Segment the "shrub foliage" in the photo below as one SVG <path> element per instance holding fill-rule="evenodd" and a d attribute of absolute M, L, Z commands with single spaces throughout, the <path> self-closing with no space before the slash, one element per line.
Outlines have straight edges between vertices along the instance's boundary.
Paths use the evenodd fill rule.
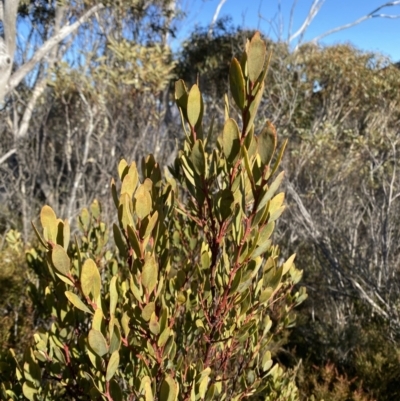
<path fill-rule="evenodd" d="M 169 401 L 182 400 L 297 400 L 299 395 L 292 376 L 277 363 L 274 352 L 284 330 L 294 324 L 293 308 L 306 298 L 305 289 L 293 290 L 303 274 L 294 265 L 294 254 L 285 261 L 271 239 L 277 221 L 284 209 L 284 193 L 278 191 L 284 172 L 277 174 L 285 145 L 277 146 L 277 135 L 274 127 L 268 120 L 259 133 L 255 134 L 254 123 L 264 89 L 267 53 L 265 44 L 257 32 L 247 44 L 241 59 L 232 61 L 229 76 L 233 107 L 225 96 L 225 123 L 216 144 L 211 143 L 213 126 L 203 127 L 204 104 L 198 84 L 188 90 L 182 80 L 175 83 L 175 97 L 181 116 L 185 140 L 173 166 L 164 174 L 152 154 L 143 159 L 140 173 L 136 163 L 119 162 L 119 181 L 111 181 L 112 195 L 117 213 L 117 223 L 110 229 L 102 222 L 100 205 L 96 202 L 82 212 L 78 218 L 82 236 L 71 239 L 69 221 L 60 219 L 49 206 L 43 206 L 40 216 L 41 228 L 35 229 L 44 250 L 34 249 L 27 254 L 28 262 L 38 275 L 40 281 L 32 293 L 42 323 L 34 335 L 34 343 L 20 359 L 11 351 L 1 357 L 1 398 L 15 400 L 24 396 L 30 400 L 79 399 Z M 116 247 L 108 245 L 109 231 L 112 231 Z M 238 122 L 230 116 L 241 116 Z"/>

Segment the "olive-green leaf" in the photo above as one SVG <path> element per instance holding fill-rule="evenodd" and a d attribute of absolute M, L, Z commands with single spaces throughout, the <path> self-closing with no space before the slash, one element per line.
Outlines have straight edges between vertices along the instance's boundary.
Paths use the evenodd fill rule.
<path fill-rule="evenodd" d="M 150 319 L 149 324 L 149 328 L 151 332 L 155 335 L 158 335 L 160 331 L 160 325 L 159 325 L 157 317 L 155 313 L 153 312 Z"/>
<path fill-rule="evenodd" d="M 127 229 L 129 241 L 137 257 L 141 257 L 141 252 L 139 240 L 135 230 L 129 225 L 128 225 Z"/>
<path fill-rule="evenodd" d="M 119 353 L 118 351 L 114 351 L 111 356 L 108 363 L 106 373 L 106 381 L 110 381 L 113 376 L 118 368 L 120 359 Z"/>
<path fill-rule="evenodd" d="M 261 83 L 259 89 L 254 98 L 251 102 L 249 106 L 249 115 L 245 122 L 246 124 L 245 134 L 247 135 L 248 132 L 253 128 L 253 124 L 256 116 L 259 105 L 261 101 L 264 90 L 264 83 Z"/>
<path fill-rule="evenodd" d="M 145 401 L 154 401 L 153 393 L 152 391 L 151 384 L 151 380 L 148 376 L 144 376 L 141 382 L 140 389 L 143 389 L 145 394 Z"/>
<path fill-rule="evenodd" d="M 240 149 L 240 133 L 239 128 L 235 120 L 229 118 L 226 122 L 224 126 L 222 137 L 222 143 L 223 151 L 228 163 L 233 164 L 237 159 L 239 155 Z"/>
<path fill-rule="evenodd" d="M 284 177 L 284 171 L 282 171 L 276 178 L 263 196 L 257 208 L 257 212 L 266 205 L 268 201 L 272 198 L 279 187 Z"/>
<path fill-rule="evenodd" d="M 124 396 L 121 389 L 119 384 L 113 379 L 110 382 L 109 390 L 111 398 L 114 401 L 122 401 L 124 400 Z"/>
<path fill-rule="evenodd" d="M 206 164 L 205 153 L 202 141 L 200 140 L 196 140 L 191 153 L 190 158 L 196 171 L 198 175 L 204 175 L 205 173 L 205 166 Z"/>
<path fill-rule="evenodd" d="M 168 327 L 166 327 L 161 334 L 158 339 L 157 343 L 158 347 L 163 347 L 166 343 L 170 336 L 171 332 L 170 328 Z"/>
<path fill-rule="evenodd" d="M 143 267 L 142 274 L 142 283 L 143 285 L 148 291 L 150 293 L 153 291 L 156 286 L 158 278 L 158 266 L 154 256 L 150 255 L 145 258 L 145 263 Z"/>
<path fill-rule="evenodd" d="M 155 311 L 155 303 L 153 302 L 151 302 L 145 306 L 142 311 L 142 317 L 145 321 L 149 321 L 153 312 Z"/>
<path fill-rule="evenodd" d="M 229 75 L 230 83 L 230 89 L 235 102 L 240 109 L 243 110 L 245 103 L 245 82 L 242 70 L 239 61 L 235 58 L 233 58 L 231 63 Z"/>
<path fill-rule="evenodd" d="M 85 296 L 89 296 L 91 292 L 95 301 L 100 294 L 101 286 L 101 279 L 99 271 L 96 264 L 91 258 L 85 261 L 82 267 L 80 280 L 81 282 L 82 291 Z"/>
<path fill-rule="evenodd" d="M 128 170 L 128 168 L 127 170 L 128 164 L 125 159 L 123 159 L 119 162 L 118 169 L 118 173 L 121 180 L 122 182 L 124 178 L 124 177 Z"/>
<path fill-rule="evenodd" d="M 160 398 L 159 396 L 160 401 L 176 401 L 178 397 L 179 391 L 179 387 L 178 385 L 170 375 L 167 375 L 164 380 L 161 386 L 160 393 Z"/>
<path fill-rule="evenodd" d="M 277 137 L 276 130 L 272 123 L 268 120 L 265 125 L 263 129 L 258 137 L 258 152 L 262 161 L 263 165 L 269 165 L 274 154 L 276 149 L 277 141 Z"/>
<path fill-rule="evenodd" d="M 197 125 L 199 118 L 201 114 L 202 103 L 202 99 L 201 94 L 199 88 L 196 84 L 194 84 L 191 89 L 188 96 L 187 108 L 187 112 L 188 120 L 191 126 L 194 127 Z"/>
<path fill-rule="evenodd" d="M 70 275 L 70 259 L 67 254 L 64 248 L 60 245 L 56 244 L 53 249 L 51 255 L 52 262 L 56 270 L 60 273 L 66 276 Z"/>
<path fill-rule="evenodd" d="M 143 185 L 139 187 L 134 196 L 136 200 L 135 205 L 135 210 L 138 217 L 138 218 L 142 219 L 146 217 L 151 211 L 152 207 L 152 201 L 150 193 L 146 190 L 146 189 Z"/>
<path fill-rule="evenodd" d="M 121 345 L 121 335 L 119 327 L 117 324 L 114 324 L 113 327 L 112 334 L 110 342 L 109 351 L 112 355 L 112 353 L 119 350 Z"/>
<path fill-rule="evenodd" d="M 262 40 L 259 32 L 256 32 L 250 42 L 249 47 L 247 54 L 248 69 L 248 73 L 250 81 L 254 83 L 257 80 L 264 68 L 265 60 L 267 51 L 266 50 L 266 46 L 264 41 Z"/>
<path fill-rule="evenodd" d="M 102 311 L 99 307 L 98 309 L 96 309 L 93 317 L 91 329 L 92 328 L 96 330 L 101 331 L 102 324 L 104 316 Z"/>
<path fill-rule="evenodd" d="M 93 329 L 92 328 L 89 332 L 88 339 L 89 344 L 91 348 L 97 355 L 101 357 L 105 355 L 108 351 L 108 347 L 105 339 L 101 332 L 97 330 Z"/>
<path fill-rule="evenodd" d="M 268 287 L 262 291 L 260 295 L 259 301 L 261 304 L 269 300 L 272 295 L 274 291 L 273 288 L 269 287 Z"/>
<path fill-rule="evenodd" d="M 86 233 L 89 229 L 90 223 L 90 214 L 87 208 L 83 208 L 81 212 L 80 216 L 78 216 L 78 220 L 81 226 Z"/>
<path fill-rule="evenodd" d="M 45 205 L 41 210 L 40 217 L 41 222 L 43 229 L 46 229 L 47 233 L 47 239 L 44 235 L 46 241 L 50 241 L 55 243 L 56 241 L 58 230 L 58 221 L 54 211 L 53 210 L 50 206 Z"/>
<path fill-rule="evenodd" d="M 67 219 L 65 219 L 63 223 L 63 246 L 66 252 L 68 249 L 68 248 L 70 240 L 70 227 L 69 223 Z"/>
<path fill-rule="evenodd" d="M 264 355 L 262 359 L 262 364 L 263 370 L 264 372 L 268 371 L 271 367 L 273 363 L 272 357 L 271 356 L 271 352 L 268 350 L 267 350 Z"/>
<path fill-rule="evenodd" d="M 143 221 L 140 228 L 140 234 L 141 238 L 147 238 L 151 233 L 156 225 L 158 218 L 158 211 L 155 211 L 151 217 L 149 216 L 144 220 Z"/>
<path fill-rule="evenodd" d="M 180 108 L 186 111 L 188 94 L 186 86 L 183 80 L 179 80 L 175 82 L 175 98 L 177 103 Z"/>
<path fill-rule="evenodd" d="M 74 293 L 69 291 L 65 291 L 65 295 L 70 302 L 77 308 L 87 313 L 92 314 L 94 313 L 83 303 L 83 302 L 79 297 L 79 296 Z"/>
<path fill-rule="evenodd" d="M 38 392 L 32 385 L 30 382 L 24 382 L 22 389 L 23 393 L 24 396 L 30 401 L 35 401 L 36 399 L 36 395 Z"/>
<path fill-rule="evenodd" d="M 131 198 L 133 194 L 136 187 L 137 182 L 135 182 L 134 177 L 132 177 L 129 173 L 127 174 L 126 174 L 122 183 L 121 190 L 121 194 L 123 193 L 127 193 Z"/>
<path fill-rule="evenodd" d="M 270 213 L 272 213 L 281 207 L 285 198 L 285 194 L 283 191 L 272 198 L 269 205 L 269 209 Z"/>
<path fill-rule="evenodd" d="M 115 314 L 116 307 L 118 300 L 117 281 L 117 276 L 112 277 L 112 278 L 110 282 L 110 314 L 113 315 Z"/>
<path fill-rule="evenodd" d="M 115 244 L 116 244 L 118 249 L 120 253 L 122 258 L 125 259 L 126 257 L 126 253 L 127 251 L 125 242 L 120 231 L 119 227 L 114 223 L 113 226 L 113 231 Z M 129 231 L 129 227 L 128 225 L 128 229 Z"/>
<path fill-rule="evenodd" d="M 292 254 L 288 259 L 283 265 L 283 268 L 282 275 L 284 275 L 289 271 L 293 264 L 294 260 L 296 256 L 296 254 Z"/>

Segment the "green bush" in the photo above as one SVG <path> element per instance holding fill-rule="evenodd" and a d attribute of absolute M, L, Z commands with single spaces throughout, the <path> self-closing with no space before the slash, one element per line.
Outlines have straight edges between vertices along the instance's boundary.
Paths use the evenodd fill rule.
<path fill-rule="evenodd" d="M 204 107 L 201 93 L 197 85 L 187 90 L 183 81 L 176 82 L 175 95 L 185 133 L 185 142 L 172 168 L 164 174 L 152 155 L 142 159 L 141 176 L 135 163 L 120 162 L 118 170 L 120 183 L 111 182 L 112 194 L 119 220 L 112 228 L 116 249 L 108 244 L 108 229 L 101 219 L 100 205 L 95 202 L 78 217 L 82 236 L 71 241 L 69 223 L 58 218 L 49 206 L 44 206 L 40 215 L 42 230 L 35 229 L 45 251 L 33 250 L 27 254 L 28 263 L 38 275 L 39 282 L 32 294 L 35 306 L 42 317 L 42 325 L 34 334 L 35 345 L 27 349 L 21 361 L 11 353 L 2 355 L 1 372 L 1 395 L 3 399 L 17 400 L 24 396 L 30 400 L 53 400 L 63 398 L 81 400 L 244 400 L 297 400 L 299 396 L 292 372 L 285 372 L 274 358 L 276 346 L 282 340 L 285 330 L 294 324 L 293 308 L 306 298 L 305 289 L 293 290 L 303 274 L 295 268 L 293 255 L 284 261 L 277 246 L 270 241 L 276 222 L 284 210 L 284 193 L 277 193 L 284 173 L 276 175 L 286 144 L 277 153 L 277 135 L 273 126 L 268 120 L 259 135 L 254 134 L 254 122 L 264 88 L 266 48 L 259 35 L 255 33 L 240 61 L 233 59 L 230 70 L 230 88 L 238 110 L 231 111 L 227 97 L 225 101 L 225 125 L 216 145 L 209 143 L 213 128 L 203 129 L 202 122 Z M 231 116 L 239 112 L 242 118 L 238 124 Z"/>

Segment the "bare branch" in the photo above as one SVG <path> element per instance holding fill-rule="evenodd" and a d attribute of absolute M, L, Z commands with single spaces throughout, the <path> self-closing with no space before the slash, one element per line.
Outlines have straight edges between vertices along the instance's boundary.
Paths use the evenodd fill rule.
<path fill-rule="evenodd" d="M 290 42 L 290 38 L 292 34 L 292 32 L 293 22 L 295 9 L 297 5 L 297 1 L 299 0 L 294 0 L 292 4 L 292 6 L 290 12 L 289 22 L 288 33 L 288 42 Z"/>
<path fill-rule="evenodd" d="M 15 154 L 17 149 L 15 148 L 14 148 L 10 150 L 5 154 L 1 157 L 0 158 L 0 165 L 10 158 L 13 154 Z"/>
<path fill-rule="evenodd" d="M 45 89 L 47 85 L 47 77 L 43 77 L 42 79 L 37 82 L 34 89 L 31 97 L 25 109 L 20 125 L 16 131 L 17 132 L 16 137 L 17 140 L 23 138 L 27 134 L 29 126 L 33 111 L 36 105 L 37 100 L 41 96 Z M 56 36 L 59 34 L 65 10 L 65 6 L 57 6 L 54 27 L 54 35 Z M 49 60 L 48 70 L 51 70 L 57 58 L 57 48 L 55 45 L 51 50 Z"/>
<path fill-rule="evenodd" d="M 16 41 L 16 20 L 19 1 L 17 0 L 6 0 L 4 1 L 0 1 L 0 18 L 2 22 L 4 34 L 4 40 L 0 36 L 0 102 L 1 104 L 6 93 L 6 88 L 8 80 L 11 74 L 14 56 Z"/>
<path fill-rule="evenodd" d="M 8 85 L 6 89 L 6 94 L 13 90 L 24 78 L 47 53 L 56 45 L 63 40 L 74 31 L 79 28 L 79 26 L 91 17 L 95 12 L 104 7 L 104 6 L 100 4 L 91 8 L 74 23 L 70 25 L 67 25 L 62 28 L 59 33 L 55 35 L 44 43 L 36 52 L 32 58 L 22 66 L 10 77 Z"/>
<path fill-rule="evenodd" d="M 211 37 L 214 27 L 219 15 L 221 9 L 224 4 L 227 0 L 220 0 L 220 1 L 217 7 L 216 8 L 212 21 L 210 25 L 208 33 L 208 37 Z"/>
<path fill-rule="evenodd" d="M 304 36 L 304 35 L 306 31 L 318 13 L 325 1 L 326 0 L 313 0 L 313 2 L 310 8 L 310 10 L 307 16 L 302 25 L 294 34 L 290 36 L 289 41 L 290 42 L 291 42 L 300 35 L 299 44 Z"/>
<path fill-rule="evenodd" d="M 369 19 L 374 18 L 384 18 L 395 19 L 400 18 L 400 14 L 398 15 L 382 14 L 378 13 L 382 8 L 400 5 L 400 0 L 388 2 L 380 6 L 368 14 L 352 22 L 332 29 L 314 38 L 311 42 L 315 43 L 325 37 L 340 31 L 350 28 L 359 24 Z"/>

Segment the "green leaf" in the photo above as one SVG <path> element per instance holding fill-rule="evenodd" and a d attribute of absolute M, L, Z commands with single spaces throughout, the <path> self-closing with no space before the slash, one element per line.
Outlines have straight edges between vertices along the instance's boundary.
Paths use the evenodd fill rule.
<path fill-rule="evenodd" d="M 265 60 L 267 52 L 265 42 L 262 40 L 259 32 L 256 32 L 250 42 L 247 54 L 248 72 L 249 78 L 252 83 L 256 82 L 264 68 Z"/>
<path fill-rule="evenodd" d="M 142 257 L 141 252 L 139 240 L 135 231 L 129 224 L 127 228 L 127 229 L 129 241 L 137 257 L 140 258 Z"/>
<path fill-rule="evenodd" d="M 205 174 L 205 170 L 206 162 L 205 153 L 202 141 L 200 140 L 196 140 L 191 153 L 190 158 L 197 173 L 197 174 L 202 176 Z"/>
<path fill-rule="evenodd" d="M 260 231 L 257 245 L 260 246 L 261 246 L 269 239 L 272 234 L 275 227 L 275 223 L 273 222 L 269 222 L 268 224 L 263 227 Z"/>
<path fill-rule="evenodd" d="M 82 267 L 80 280 L 81 282 L 82 291 L 85 296 L 89 296 L 91 292 L 95 301 L 100 296 L 101 285 L 101 279 L 99 271 L 96 264 L 91 258 L 85 261 Z"/>
<path fill-rule="evenodd" d="M 116 208 L 120 207 L 119 206 L 119 200 L 118 196 L 115 182 L 113 178 L 112 177 L 110 185 L 111 187 L 111 192 L 114 203 Z"/>
<path fill-rule="evenodd" d="M 152 208 L 152 199 L 150 194 L 143 185 L 141 185 L 136 192 L 134 196 L 136 200 L 135 205 L 135 210 L 137 215 L 139 219 L 143 219 L 144 218 L 151 212 Z"/>
<path fill-rule="evenodd" d="M 231 64 L 229 73 L 230 85 L 230 89 L 233 97 L 236 103 L 240 110 L 244 110 L 245 100 L 245 82 L 242 70 L 239 61 L 235 58 L 233 58 Z"/>
<path fill-rule="evenodd" d="M 269 205 L 269 209 L 270 213 L 273 213 L 281 207 L 285 198 L 285 194 L 283 191 L 272 198 Z"/>
<path fill-rule="evenodd" d="M 257 208 L 257 212 L 266 205 L 268 201 L 272 198 L 282 182 L 284 177 L 284 171 L 282 171 L 276 178 L 274 181 L 263 196 Z"/>
<path fill-rule="evenodd" d="M 167 375 L 164 380 L 161 386 L 160 393 L 160 401 L 176 401 L 178 398 L 179 391 L 179 387 L 178 385 L 170 375 Z"/>
<path fill-rule="evenodd" d="M 260 104 L 264 89 L 264 83 L 261 83 L 260 87 L 257 93 L 249 106 L 249 116 L 246 122 L 244 123 L 246 124 L 245 135 L 253 128 L 253 124 L 256 116 L 259 105 Z"/>
<path fill-rule="evenodd" d="M 120 253 L 122 258 L 125 259 L 126 257 L 126 245 L 119 228 L 114 222 L 113 227 L 113 231 L 115 244 L 116 244 L 118 249 Z M 129 231 L 129 227 L 128 225 L 128 229 Z"/>
<path fill-rule="evenodd" d="M 166 327 L 163 331 L 159 337 L 158 341 L 157 342 L 158 347 L 163 347 L 166 343 L 170 336 L 171 332 L 170 328 L 168 327 Z"/>
<path fill-rule="evenodd" d="M 258 137 L 258 152 L 262 161 L 263 165 L 269 165 L 276 149 L 277 141 L 277 136 L 275 128 L 271 122 L 267 121 L 263 129 Z"/>
<path fill-rule="evenodd" d="M 222 220 L 226 220 L 229 216 L 230 217 L 233 211 L 234 201 L 234 197 L 230 189 L 228 188 L 225 189 L 218 193 L 217 202 L 219 212 Z"/>
<path fill-rule="evenodd" d="M 113 327 L 111 339 L 110 341 L 109 352 L 112 353 L 119 350 L 121 345 L 121 335 L 119 327 L 117 324 L 114 324 Z"/>
<path fill-rule="evenodd" d="M 109 390 L 110 392 L 111 399 L 114 401 L 123 401 L 124 399 L 124 397 L 121 389 L 119 384 L 113 379 L 110 382 Z"/>
<path fill-rule="evenodd" d="M 92 328 L 89 332 L 88 339 L 89 344 L 91 348 L 97 355 L 101 357 L 105 355 L 108 351 L 108 347 L 105 339 L 101 332 L 97 330 L 93 329 Z"/>
<path fill-rule="evenodd" d="M 78 216 L 78 221 L 81 227 L 86 234 L 89 230 L 90 224 L 90 214 L 87 208 L 83 208 L 81 212 L 80 216 Z"/>
<path fill-rule="evenodd" d="M 66 252 L 68 249 L 68 248 L 70 240 L 70 227 L 69 223 L 67 219 L 65 219 L 63 223 L 63 246 Z"/>
<path fill-rule="evenodd" d="M 60 273 L 66 276 L 70 275 L 70 260 L 64 248 L 60 245 L 56 244 L 53 249 L 51 255 L 52 262 L 56 270 Z"/>
<path fill-rule="evenodd" d="M 55 275 L 61 280 L 68 285 L 72 286 L 74 287 L 75 285 L 73 281 L 67 277 L 63 275 L 56 272 Z"/>
<path fill-rule="evenodd" d="M 121 181 L 123 181 L 124 178 L 126 173 L 128 172 L 128 165 L 125 159 L 123 159 L 119 162 L 118 169 L 118 173 Z"/>
<path fill-rule="evenodd" d="M 153 312 L 155 311 L 155 303 L 153 302 L 151 302 L 145 306 L 142 311 L 142 317 L 145 321 L 149 321 Z"/>
<path fill-rule="evenodd" d="M 145 258 L 145 263 L 143 267 L 142 276 L 142 283 L 143 285 L 148 291 L 150 293 L 153 291 L 157 284 L 158 278 L 158 266 L 154 256 L 150 255 Z"/>
<path fill-rule="evenodd" d="M 121 324 L 126 338 L 127 337 L 128 337 L 130 331 L 129 322 L 130 324 L 130 319 L 127 313 L 125 312 L 124 312 L 121 320 Z"/>
<path fill-rule="evenodd" d="M 283 156 L 283 154 L 286 148 L 288 140 L 286 138 L 280 150 L 270 174 L 272 176 L 277 170 L 279 166 Z"/>
<path fill-rule="evenodd" d="M 112 277 L 112 278 L 110 282 L 110 314 L 113 315 L 115 314 L 116 307 L 118 300 L 117 281 L 117 276 Z"/>
<path fill-rule="evenodd" d="M 283 268 L 282 275 L 284 275 L 289 271 L 293 264 L 294 260 L 296 256 L 296 254 L 292 254 L 288 259 L 283 265 Z"/>
<path fill-rule="evenodd" d="M 187 116 L 186 111 L 187 104 L 188 94 L 186 86 L 183 80 L 179 80 L 175 82 L 175 97 L 178 107 L 184 110 L 185 114 L 184 112 L 185 117 Z"/>
<path fill-rule="evenodd" d="M 40 368 L 36 360 L 34 359 L 32 351 L 31 352 L 32 354 L 27 359 L 23 366 L 24 374 L 25 379 L 33 384 L 37 388 L 39 388 L 41 384 L 42 377 Z"/>
<path fill-rule="evenodd" d="M 274 291 L 273 288 L 269 287 L 268 287 L 262 291 L 260 295 L 259 301 L 261 304 L 269 300 L 271 297 Z"/>
<path fill-rule="evenodd" d="M 31 224 L 37 237 L 43 246 L 47 249 L 48 249 L 48 245 L 45 240 L 40 234 L 38 230 L 35 225 L 34 225 L 32 221 Z M 46 232 L 47 234 L 47 230 L 46 228 Z"/>
<path fill-rule="evenodd" d="M 194 84 L 191 89 L 188 96 L 187 108 L 187 112 L 188 120 L 191 126 L 194 127 L 196 126 L 199 120 L 200 114 L 201 116 L 202 103 L 202 99 L 200 91 L 197 85 L 195 84 Z"/>
<path fill-rule="evenodd" d="M 133 218 L 132 214 L 133 210 L 132 200 L 127 193 L 123 193 L 120 197 L 118 210 L 118 214 L 120 222 L 121 223 L 123 228 L 126 230 L 127 226 L 129 225 L 133 225 Z"/>
<path fill-rule="evenodd" d="M 46 229 L 47 235 L 48 236 L 44 235 L 45 240 L 51 242 L 56 243 L 57 236 L 58 230 L 58 220 L 53 209 L 49 206 L 45 205 L 42 209 L 40 214 L 40 218 L 43 229 Z"/>
<path fill-rule="evenodd" d="M 280 207 L 273 212 L 271 212 L 269 218 L 269 222 L 275 221 L 276 220 L 281 216 L 283 212 L 286 208 L 286 206 L 284 205 Z"/>
<path fill-rule="evenodd" d="M 151 217 L 149 216 L 145 219 L 142 222 L 140 229 L 140 234 L 141 238 L 146 238 L 150 235 L 154 228 L 157 222 L 158 218 L 158 211 L 155 211 Z"/>
<path fill-rule="evenodd" d="M 157 317 L 155 313 L 153 312 L 150 319 L 149 324 L 149 328 L 152 334 L 153 333 L 154 335 L 158 335 L 160 331 L 160 325 L 159 325 Z"/>
<path fill-rule="evenodd" d="M 108 363 L 106 373 L 106 381 L 110 381 L 113 376 L 118 368 L 120 360 L 119 352 L 118 351 L 114 351 L 111 356 Z"/>
<path fill-rule="evenodd" d="M 77 308 L 87 313 L 92 314 L 94 314 L 93 313 L 82 301 L 79 297 L 79 296 L 69 291 L 65 291 L 65 295 L 70 302 Z"/>
<path fill-rule="evenodd" d="M 92 328 L 96 330 L 101 331 L 102 324 L 104 315 L 101 309 L 96 309 L 93 317 L 91 329 Z"/>
<path fill-rule="evenodd" d="M 271 367 L 273 363 L 271 353 L 268 349 L 264 354 L 263 358 L 262 359 L 262 367 L 264 372 L 268 371 Z"/>
<path fill-rule="evenodd" d="M 132 197 L 133 194 L 135 189 L 136 189 L 137 181 L 135 183 L 135 179 L 129 173 L 127 174 L 126 174 L 122 183 L 121 190 L 121 194 L 125 193 Z"/>
<path fill-rule="evenodd" d="M 223 132 L 222 137 L 222 144 L 224 155 L 228 162 L 232 165 L 237 159 L 239 155 L 240 149 L 240 133 L 239 128 L 235 120 L 229 118 L 225 123 Z"/>
<path fill-rule="evenodd" d="M 23 395 L 30 401 L 35 401 L 36 399 L 36 395 L 38 392 L 33 386 L 30 382 L 24 382 L 22 387 Z"/>
<path fill-rule="evenodd" d="M 151 380 L 148 376 L 144 376 L 141 382 L 140 389 L 145 391 L 144 392 L 145 396 L 145 400 L 143 401 L 154 401 L 154 399 L 151 386 Z"/>
<path fill-rule="evenodd" d="M 93 217 L 93 218 L 98 219 L 100 218 L 101 212 L 101 206 L 98 201 L 99 200 L 95 199 L 94 200 L 90 206 L 90 210 Z"/>

